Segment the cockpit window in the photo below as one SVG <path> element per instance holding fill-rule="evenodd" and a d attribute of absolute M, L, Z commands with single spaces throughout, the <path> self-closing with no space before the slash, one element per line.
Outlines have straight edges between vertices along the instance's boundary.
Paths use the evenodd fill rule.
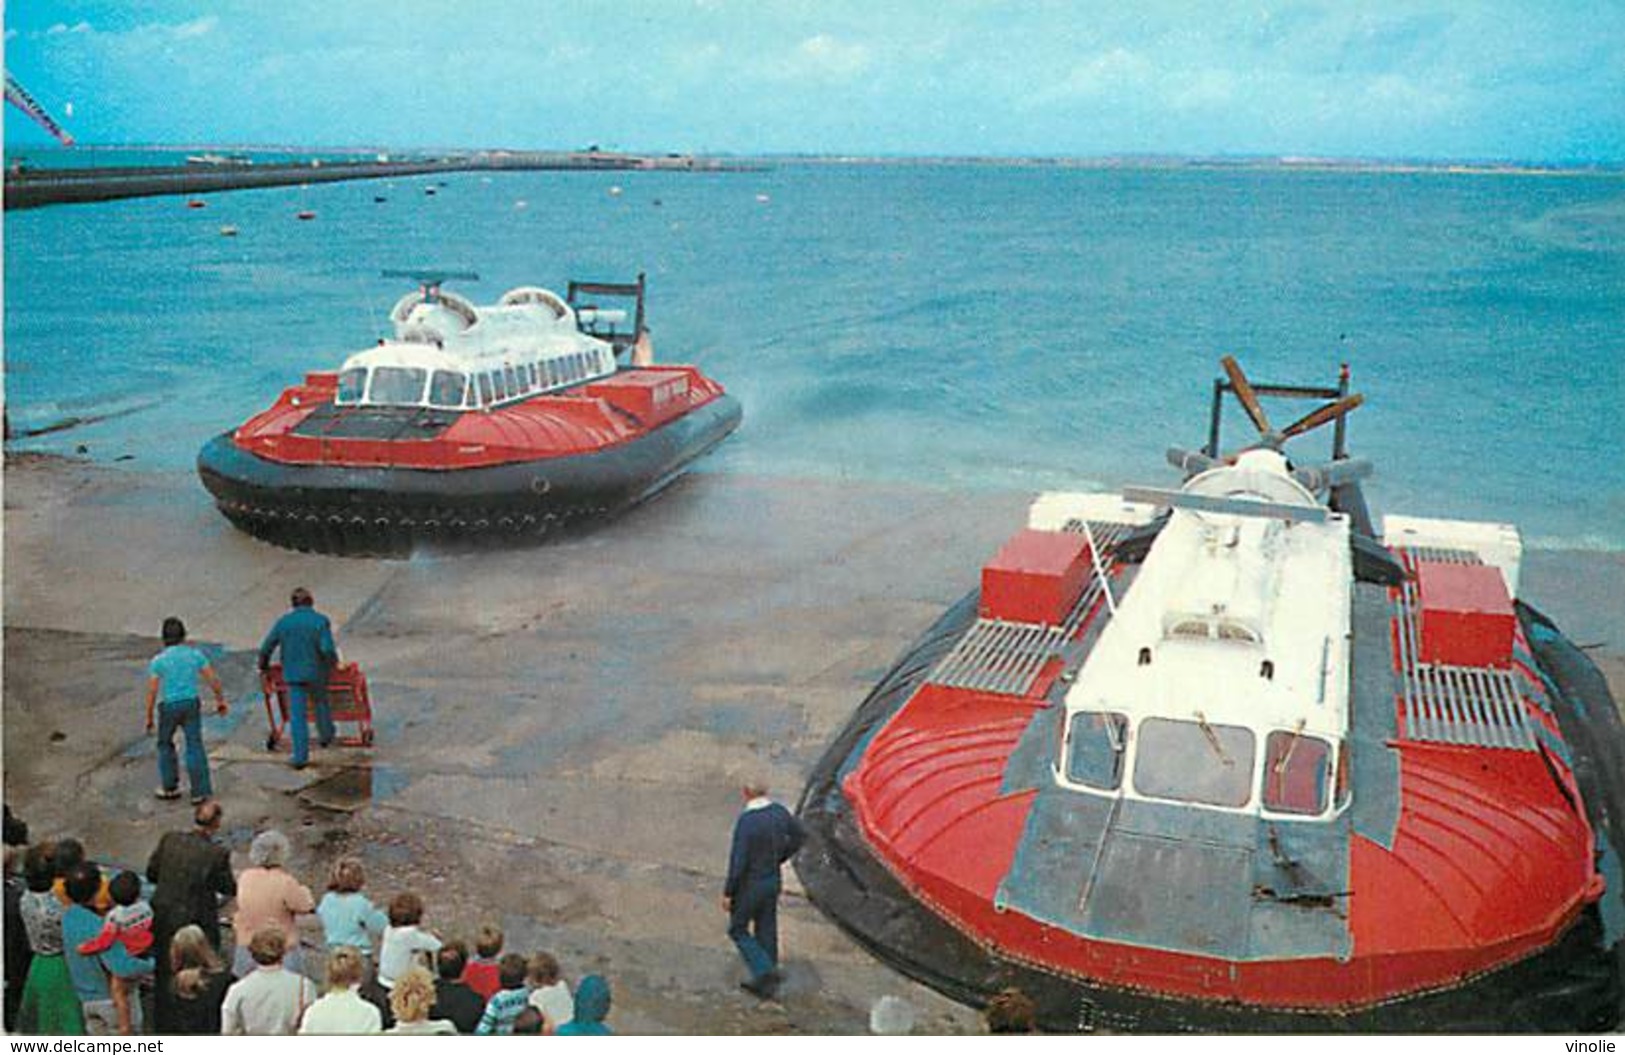
<path fill-rule="evenodd" d="M 1327 806 L 1332 774 L 1331 763 L 1331 744 L 1319 738 L 1291 731 L 1278 730 L 1270 733 L 1266 741 L 1263 803 L 1266 809 L 1276 812 L 1315 815 L 1324 812 Z"/>
<path fill-rule="evenodd" d="M 429 395 L 429 401 L 431 405 L 443 407 L 459 407 L 463 405 L 467 382 L 467 376 L 459 371 L 435 370 L 431 379 Z"/>
<path fill-rule="evenodd" d="M 422 402 L 428 372 L 421 368 L 379 366 L 373 369 L 368 389 L 368 400 L 374 404 L 415 405 Z"/>
<path fill-rule="evenodd" d="M 1150 717 L 1140 724 L 1133 781 L 1136 792 L 1151 797 L 1229 807 L 1246 806 L 1252 794 L 1255 739 L 1253 732 L 1245 727 L 1212 724 L 1204 720 L 1188 721 Z"/>
<path fill-rule="evenodd" d="M 1102 712 L 1079 712 L 1072 717 L 1068 736 L 1065 772 L 1068 781 L 1103 790 L 1115 790 L 1121 783 L 1128 725 L 1126 715 Z"/>
<path fill-rule="evenodd" d="M 341 404 L 352 404 L 357 403 L 361 400 L 366 380 L 366 370 L 363 366 L 345 370 L 339 375 L 335 401 Z"/>
<path fill-rule="evenodd" d="M 479 398 L 481 405 L 488 405 L 494 401 L 494 392 L 491 382 L 491 376 L 488 372 L 477 375 Z"/>

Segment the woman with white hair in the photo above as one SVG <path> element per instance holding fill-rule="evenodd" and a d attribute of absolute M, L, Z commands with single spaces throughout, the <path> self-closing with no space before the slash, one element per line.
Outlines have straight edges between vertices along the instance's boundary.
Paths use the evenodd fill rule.
<path fill-rule="evenodd" d="M 256 931 L 274 926 L 284 933 L 287 952 L 283 964 L 295 973 L 302 969 L 297 922 L 297 916 L 314 912 L 315 902 L 311 891 L 285 870 L 284 865 L 291 849 L 289 839 L 279 831 L 270 829 L 253 838 L 249 852 L 251 866 L 237 876 L 237 910 L 232 922 L 237 944 L 233 972 L 239 979 L 254 970 L 255 964 L 247 945 Z"/>

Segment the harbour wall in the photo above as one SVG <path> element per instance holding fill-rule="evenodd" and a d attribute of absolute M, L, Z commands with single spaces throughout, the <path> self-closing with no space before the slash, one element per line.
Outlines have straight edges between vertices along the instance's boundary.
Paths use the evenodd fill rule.
<path fill-rule="evenodd" d="M 151 196 L 195 194 L 241 189 L 490 170 L 685 171 L 727 171 L 735 166 L 683 156 L 652 157 L 598 153 L 549 153 L 545 154 L 482 154 L 464 158 L 390 161 L 326 162 L 303 164 L 243 164 L 27 170 L 6 172 L 4 182 L 4 210 Z"/>

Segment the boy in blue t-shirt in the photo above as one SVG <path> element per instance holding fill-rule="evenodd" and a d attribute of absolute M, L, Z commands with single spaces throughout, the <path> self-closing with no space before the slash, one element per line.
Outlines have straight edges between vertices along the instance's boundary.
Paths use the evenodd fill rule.
<path fill-rule="evenodd" d="M 220 680 L 202 653 L 185 643 L 186 630 L 180 618 L 167 617 L 162 625 L 162 637 L 166 647 L 150 662 L 146 707 L 146 731 L 151 734 L 156 728 L 160 786 L 156 793 L 160 799 L 174 799 L 180 796 L 174 736 L 177 729 L 184 733 L 186 765 L 193 803 L 200 803 L 212 796 L 207 756 L 203 747 L 198 681 L 200 676 L 212 690 L 219 716 L 227 715 L 228 707 Z"/>

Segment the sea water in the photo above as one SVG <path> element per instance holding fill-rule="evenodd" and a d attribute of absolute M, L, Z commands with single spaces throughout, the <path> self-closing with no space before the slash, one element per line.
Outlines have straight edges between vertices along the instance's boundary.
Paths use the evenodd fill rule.
<path fill-rule="evenodd" d="M 696 362 L 741 398 L 746 424 L 699 467 L 701 471 L 910 483 L 962 492 L 1175 485 L 1163 448 L 1203 444 L 1219 356 L 1233 353 L 1258 382 L 1331 385 L 1345 361 L 1367 403 L 1349 419 L 1349 448 L 1378 467 L 1367 493 L 1375 511 L 1517 522 L 1533 547 L 1625 548 L 1625 179 L 1618 175 L 1071 167 L 1038 165 L 777 163 L 756 172 L 478 172 L 208 194 L 198 210 L 176 196 L 24 210 L 4 217 L 6 406 L 14 432 L 104 418 L 12 444 L 152 469 L 186 469 L 205 440 L 262 408 L 309 369 L 331 369 L 384 334 L 387 309 L 411 284 L 379 275 L 384 268 L 473 269 L 481 279 L 450 286 L 480 304 L 521 283 L 563 288 L 568 278 L 625 281 L 647 271 L 649 319 L 659 359 Z M 1288 447 L 1299 462 L 1325 457 L 1330 426 Z M 1227 449 L 1255 438 L 1244 416 L 1231 409 L 1224 420 Z M 1315 406 L 1271 401 L 1266 407 L 1278 427 Z"/>

